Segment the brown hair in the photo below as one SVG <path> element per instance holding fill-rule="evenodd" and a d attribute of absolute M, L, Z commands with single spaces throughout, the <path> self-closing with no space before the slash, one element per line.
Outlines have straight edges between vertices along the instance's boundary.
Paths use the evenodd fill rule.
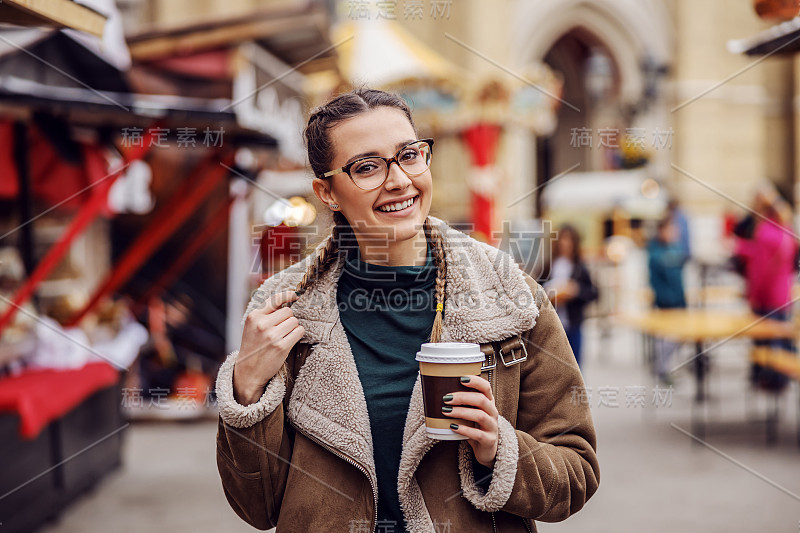
<path fill-rule="evenodd" d="M 573 263 L 578 263 L 582 261 L 581 247 L 581 237 L 576 227 L 570 224 L 566 223 L 560 227 L 558 234 L 558 238 L 561 238 L 563 235 L 567 235 L 571 238 L 573 247 L 572 254 L 569 258 Z M 556 257 L 560 256 L 560 252 L 555 254 Z"/>
<path fill-rule="evenodd" d="M 357 88 L 349 92 L 339 95 L 323 105 L 313 110 L 308 120 L 304 133 L 309 163 L 315 176 L 325 173 L 329 170 L 333 160 L 333 145 L 329 134 L 331 129 L 341 122 L 379 107 L 388 107 L 397 109 L 403 112 L 416 132 L 410 108 L 400 96 L 383 91 L 365 88 Z M 311 264 L 296 289 L 300 293 L 310 289 L 347 249 L 347 245 L 356 241 L 351 227 L 345 216 L 339 211 L 334 211 L 330 238 Z M 429 338 L 430 342 L 439 342 L 442 332 L 442 314 L 444 303 L 446 271 L 445 254 L 442 238 L 439 232 L 430 222 L 430 218 L 426 217 L 423 227 L 426 238 L 431 247 L 434 264 L 437 268 L 437 275 L 435 285 L 436 313 L 431 333 Z M 286 368 L 285 364 L 281 371 L 285 376 Z"/>

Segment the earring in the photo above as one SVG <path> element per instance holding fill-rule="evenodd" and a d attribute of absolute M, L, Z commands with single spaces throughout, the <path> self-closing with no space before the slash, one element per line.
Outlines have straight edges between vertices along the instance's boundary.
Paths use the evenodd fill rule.
<path fill-rule="evenodd" d="M 329 203 L 329 208 L 333 209 L 337 209 L 339 207 L 338 204 L 334 203 L 330 204 Z"/>

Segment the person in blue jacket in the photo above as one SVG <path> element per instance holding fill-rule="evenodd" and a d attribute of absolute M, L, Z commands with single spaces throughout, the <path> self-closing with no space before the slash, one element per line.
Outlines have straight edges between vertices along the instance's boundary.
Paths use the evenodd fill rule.
<path fill-rule="evenodd" d="M 658 309 L 673 309 L 686 307 L 683 279 L 683 268 L 689 257 L 686 248 L 680 241 L 678 231 L 672 218 L 667 217 L 658 222 L 656 237 L 650 241 L 647 248 L 648 254 L 649 279 L 653 294 L 653 306 Z M 656 345 L 656 353 L 655 368 L 657 376 L 662 383 L 671 384 L 672 380 L 670 374 L 669 364 L 673 354 L 677 348 L 677 344 L 660 338 Z"/>

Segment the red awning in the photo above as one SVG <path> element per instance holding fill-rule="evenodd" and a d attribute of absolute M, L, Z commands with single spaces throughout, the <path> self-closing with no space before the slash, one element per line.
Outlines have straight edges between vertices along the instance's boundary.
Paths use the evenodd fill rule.
<path fill-rule="evenodd" d="M 31 187 L 34 200 L 48 207 L 64 202 L 59 209 L 74 209 L 79 207 L 88 196 L 77 194 L 104 176 L 89 176 L 82 161 L 74 163 L 64 158 L 49 140 L 49 136 L 37 125 L 31 123 L 28 128 L 29 164 Z M 13 154 L 14 150 L 13 123 L 9 121 L 0 122 L 0 198 L 16 198 L 19 191 L 19 180 Z M 74 154 L 79 158 L 81 151 L 77 150 Z M 87 147 L 93 151 L 97 148 Z"/>

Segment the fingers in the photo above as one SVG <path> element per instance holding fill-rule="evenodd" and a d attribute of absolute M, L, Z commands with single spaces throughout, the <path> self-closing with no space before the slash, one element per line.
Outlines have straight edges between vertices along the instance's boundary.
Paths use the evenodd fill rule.
<path fill-rule="evenodd" d="M 444 404 L 454 407 L 461 405 L 470 407 L 465 407 L 468 409 L 476 408 L 486 412 L 493 416 L 498 413 L 494 401 L 487 398 L 484 394 L 477 392 L 456 392 L 451 394 L 453 399 L 448 401 L 443 400 Z"/>
<path fill-rule="evenodd" d="M 276 340 L 280 340 L 292 331 L 298 326 L 299 326 L 299 322 L 297 318 L 293 316 L 290 316 L 276 325 L 273 330 L 272 334 Z"/>
<path fill-rule="evenodd" d="M 293 316 L 293 312 L 290 307 L 280 307 L 284 304 L 296 300 L 298 296 L 292 291 L 274 294 L 267 302 L 263 308 L 258 308 L 249 313 L 246 318 L 246 322 L 255 325 L 259 330 L 263 332 L 276 325 Z"/>
<path fill-rule="evenodd" d="M 279 341 L 279 345 L 280 345 L 284 348 L 291 348 L 301 340 L 305 332 L 304 328 L 302 326 L 298 325 L 289 333 Z"/>
<path fill-rule="evenodd" d="M 464 424 L 459 424 L 457 428 L 453 429 L 451 428 L 454 432 L 467 437 L 471 441 L 481 448 L 495 449 L 495 456 L 496 454 L 496 448 L 498 441 L 497 433 L 485 430 L 481 428 L 476 428 L 470 427 Z M 493 456 L 490 452 L 489 457 Z M 473 446 L 473 450 L 475 450 L 475 446 Z"/>
<path fill-rule="evenodd" d="M 294 290 L 289 290 L 272 295 L 266 302 L 263 308 L 259 309 L 264 313 L 271 313 L 279 308 L 286 303 L 292 302 L 299 297 Z"/>
<path fill-rule="evenodd" d="M 469 382 L 462 382 L 465 386 L 475 388 L 474 392 L 457 391 L 446 396 L 447 400 L 443 399 L 445 407 L 442 412 L 449 417 L 462 419 L 474 422 L 480 427 L 476 428 L 467 428 L 474 431 L 496 435 L 498 428 L 497 420 L 499 415 L 492 395 L 490 382 L 478 376 L 469 376 Z M 486 438 L 482 435 L 481 439 Z"/>
<path fill-rule="evenodd" d="M 292 309 L 287 307 L 284 307 L 276 310 L 266 315 L 258 316 L 259 328 L 263 330 L 270 328 L 279 324 L 294 316 Z"/>
<path fill-rule="evenodd" d="M 479 376 L 463 376 L 461 383 L 462 385 L 474 389 L 488 398 L 493 404 L 494 400 L 490 383 L 485 379 Z M 451 402 L 457 405 L 458 402 Z M 463 381 L 468 378 L 468 381 Z M 458 392 L 453 394 L 459 394 Z"/>
<path fill-rule="evenodd" d="M 454 406 L 451 412 L 443 412 L 447 417 L 461 419 L 473 422 L 477 424 L 479 430 L 491 433 L 496 435 L 499 426 L 496 418 L 485 411 L 475 408 Z"/>

